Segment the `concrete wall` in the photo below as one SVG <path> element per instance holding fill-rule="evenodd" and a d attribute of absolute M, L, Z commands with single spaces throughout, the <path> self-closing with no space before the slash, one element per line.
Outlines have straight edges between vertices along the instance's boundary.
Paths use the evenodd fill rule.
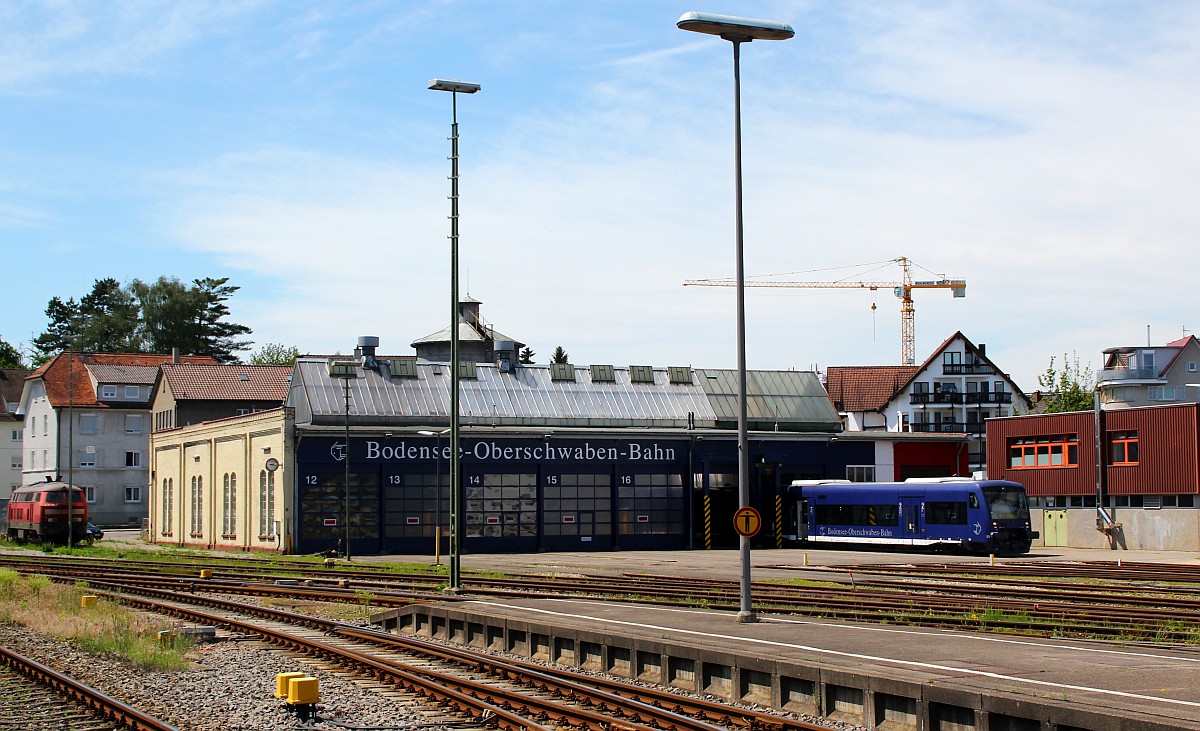
<path fill-rule="evenodd" d="M 1168 509 L 1149 510 L 1137 508 L 1117 508 L 1110 510 L 1110 514 L 1121 527 L 1108 536 L 1096 529 L 1096 510 L 1091 508 L 1067 508 L 1067 547 L 1097 549 L 1195 551 L 1200 550 L 1200 509 Z M 1045 545 L 1046 534 L 1044 520 L 1044 509 L 1031 509 L 1031 521 L 1035 530 L 1039 530 L 1042 536 L 1034 545 Z"/>

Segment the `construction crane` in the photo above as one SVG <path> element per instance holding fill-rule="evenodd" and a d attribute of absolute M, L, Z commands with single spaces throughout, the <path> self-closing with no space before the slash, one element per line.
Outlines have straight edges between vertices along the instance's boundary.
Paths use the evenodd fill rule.
<path fill-rule="evenodd" d="M 744 282 L 746 287 L 799 288 L 856 288 L 873 290 L 891 288 L 901 301 L 901 330 L 902 364 L 915 366 L 915 310 L 912 295 L 913 289 L 950 289 L 955 298 L 965 297 L 966 279 L 950 279 L 941 274 L 937 280 L 913 281 L 911 274 L 911 261 L 905 256 L 890 261 L 899 264 L 902 270 L 902 280 L 898 282 L 876 281 L 769 281 L 757 280 Z M 736 286 L 736 279 L 698 279 L 685 281 L 683 286 Z"/>

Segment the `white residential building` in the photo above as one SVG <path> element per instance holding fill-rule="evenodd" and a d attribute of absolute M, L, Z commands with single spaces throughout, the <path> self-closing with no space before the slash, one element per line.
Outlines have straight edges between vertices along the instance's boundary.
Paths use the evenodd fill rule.
<path fill-rule="evenodd" d="M 101 525 L 138 525 L 147 514 L 146 500 L 149 478 L 150 399 L 159 367 L 173 359 L 166 355 L 61 353 L 33 372 L 25 382 L 17 412 L 24 417 L 22 477 L 25 484 L 52 478 L 66 479 L 85 491 L 93 521 Z M 209 357 L 189 357 L 181 360 L 190 363 L 215 363 Z"/>
<path fill-rule="evenodd" d="M 976 346 L 959 331 L 941 344 L 925 362 L 918 366 L 900 366 L 828 367 L 825 386 L 848 431 L 873 430 L 953 433 L 965 433 L 969 436 L 967 458 L 971 472 L 982 472 L 986 465 L 985 419 L 1030 411 L 1030 402 L 1013 381 L 987 357 L 985 345 Z"/>

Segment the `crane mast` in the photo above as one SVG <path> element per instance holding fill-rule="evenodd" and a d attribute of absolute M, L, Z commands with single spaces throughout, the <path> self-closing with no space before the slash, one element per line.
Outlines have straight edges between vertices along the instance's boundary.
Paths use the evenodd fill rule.
<path fill-rule="evenodd" d="M 901 303 L 901 363 L 907 365 L 915 365 L 915 310 L 912 293 L 916 289 L 951 289 L 954 297 L 965 297 L 966 279 L 952 279 L 939 275 L 938 279 L 926 281 L 913 281 L 911 274 L 911 262 L 906 256 L 891 260 L 900 265 L 902 272 L 901 281 L 745 281 L 746 287 L 831 289 L 843 288 L 868 289 L 872 291 L 891 288 Z M 737 286 L 734 279 L 694 279 L 684 281 L 684 286 Z"/>

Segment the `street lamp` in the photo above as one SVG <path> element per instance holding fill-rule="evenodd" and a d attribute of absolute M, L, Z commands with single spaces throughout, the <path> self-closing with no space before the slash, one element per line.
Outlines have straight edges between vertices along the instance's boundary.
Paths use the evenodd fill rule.
<path fill-rule="evenodd" d="M 345 500 L 344 523 L 344 556 L 346 560 L 351 560 L 350 535 L 350 425 L 349 415 L 350 407 L 350 380 L 357 378 L 357 363 L 352 360 L 343 360 L 330 359 L 328 363 L 328 372 L 331 378 L 342 379 L 344 386 L 345 424 L 345 447 L 343 455 L 344 469 L 344 492 Z"/>
<path fill-rule="evenodd" d="M 481 85 L 473 83 L 435 78 L 430 81 L 428 89 L 450 92 L 452 97 L 451 159 L 451 234 L 451 310 L 450 329 L 451 341 L 450 364 L 451 379 L 450 390 L 450 442 L 451 454 L 449 467 L 451 492 L 450 521 L 450 558 L 448 591 L 456 593 L 461 590 L 461 503 L 459 397 L 459 366 L 458 355 L 459 341 L 458 324 L 459 318 L 458 285 L 458 146 L 457 93 L 473 94 L 481 90 Z"/>
<path fill-rule="evenodd" d="M 440 465 L 441 459 L 440 440 L 443 435 L 449 433 L 450 428 L 436 432 L 428 430 L 418 430 L 418 434 L 424 436 L 436 436 L 435 457 L 435 565 L 441 565 L 440 554 L 441 501 L 442 493 L 440 478 Z"/>
<path fill-rule="evenodd" d="M 733 44 L 734 95 L 735 219 L 736 290 L 736 324 L 738 387 L 738 456 L 739 508 L 750 507 L 747 408 L 745 325 L 745 283 L 743 263 L 742 176 L 740 89 L 740 45 L 755 40 L 787 40 L 795 34 L 791 26 L 781 22 L 695 12 L 686 12 L 677 20 L 679 29 L 719 36 Z M 739 540 L 741 563 L 740 608 L 736 620 L 741 623 L 755 622 L 756 618 L 751 605 L 751 585 L 750 538 L 742 535 Z"/>

